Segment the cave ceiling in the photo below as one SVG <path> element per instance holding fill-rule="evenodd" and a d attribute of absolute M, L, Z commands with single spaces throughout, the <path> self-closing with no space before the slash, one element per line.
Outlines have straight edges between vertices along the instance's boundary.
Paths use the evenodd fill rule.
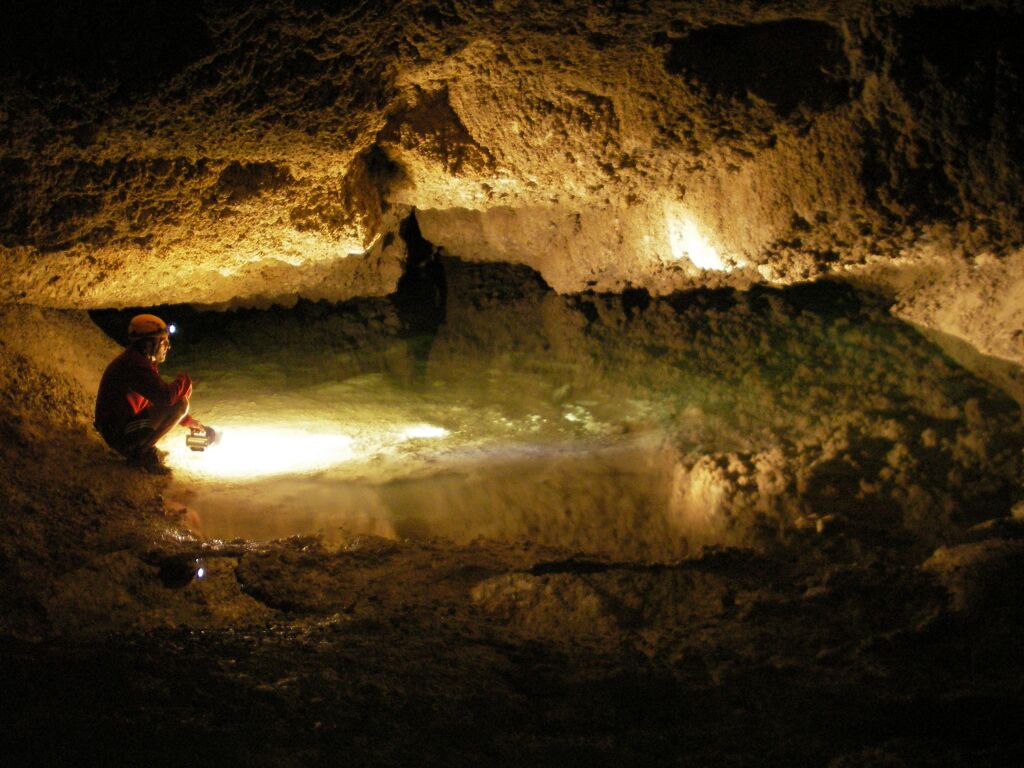
<path fill-rule="evenodd" d="M 639 287 L 661 294 L 697 286 L 778 284 L 837 277 L 883 291 L 907 319 L 964 337 L 985 351 L 1024 361 L 1021 192 L 1024 133 L 1020 121 L 1023 16 L 1015 2 L 705 2 L 569 3 L 443 0 L 396 2 L 238 2 L 199 0 L 172 4 L 147 2 L 47 3 L 5 12 L 0 59 L 0 248 L 4 264 L 0 300 L 71 309 L 189 302 L 219 305 L 389 294 L 406 258 L 397 224 L 415 208 L 423 234 L 452 257 L 525 263 L 561 292 Z"/>

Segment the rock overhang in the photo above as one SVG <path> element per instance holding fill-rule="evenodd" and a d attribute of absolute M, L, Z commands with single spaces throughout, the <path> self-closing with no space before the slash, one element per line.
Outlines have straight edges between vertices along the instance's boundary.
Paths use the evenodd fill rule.
<path fill-rule="evenodd" d="M 457 257 L 529 263 L 558 291 L 646 289 L 659 294 L 704 285 L 781 284 L 839 276 L 890 294 L 906 316 L 1012 359 L 1024 359 L 1015 304 L 1024 230 L 1018 207 L 1023 139 L 1018 121 L 1021 15 L 1013 3 L 989 2 L 967 11 L 936 2 L 879 4 L 773 3 L 745 9 L 728 3 L 557 4 L 394 3 L 370 8 L 276 1 L 243 6 L 196 1 L 169 11 L 158 4 L 114 5 L 101 12 L 79 3 L 50 20 L 45 6 L 11 21 L 3 66 L 3 193 L 1 301 L 81 308 L 171 303 L 238 304 L 389 293 L 404 262 L 397 222 L 415 208 L 428 239 Z M 964 307 L 964 291 L 979 298 Z"/>

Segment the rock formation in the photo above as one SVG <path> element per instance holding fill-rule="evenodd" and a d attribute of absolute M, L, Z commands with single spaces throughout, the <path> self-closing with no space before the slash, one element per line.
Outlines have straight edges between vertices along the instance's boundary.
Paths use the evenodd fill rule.
<path fill-rule="evenodd" d="M 268 1 L 254 5 L 196 1 L 185 3 L 39 4 L 5 19 L 0 79 L 2 300 L 81 308 L 172 303 L 239 304 L 390 293 L 402 256 L 385 247 L 399 206 L 416 207 L 426 238 L 457 257 L 528 263 L 560 292 L 642 286 L 660 294 L 700 285 L 786 284 L 829 276 L 852 280 L 892 297 L 901 316 L 968 340 L 988 353 L 1024 361 L 1019 274 L 1022 268 L 1020 83 L 1022 15 L 1014 2 L 978 2 L 965 9 L 939 0 L 838 3 L 811 0 L 748 4 L 717 2 L 567 3 L 427 1 L 345 4 Z"/>

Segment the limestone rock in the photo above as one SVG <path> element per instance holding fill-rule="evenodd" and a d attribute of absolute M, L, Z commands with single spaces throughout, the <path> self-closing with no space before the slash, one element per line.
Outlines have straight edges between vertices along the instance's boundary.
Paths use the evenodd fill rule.
<path fill-rule="evenodd" d="M 703 285 L 798 282 L 826 277 L 852 278 L 897 299 L 903 316 L 967 339 L 992 354 L 1022 361 L 1019 315 L 1023 136 L 1020 118 L 1023 18 L 1017 3 L 994 0 L 959 9 L 939 0 L 837 3 L 797 0 L 752 4 L 650 0 L 639 4 L 408 2 L 356 5 L 269 0 L 244 6 L 196 0 L 178 5 L 132 4 L 42 3 L 4 20 L 0 99 L 0 301 L 83 308 L 181 302 L 255 304 L 312 296 L 338 299 L 393 291 L 398 269 L 373 246 L 395 236 L 384 212 L 396 204 L 422 209 L 428 238 L 455 257 L 529 263 L 559 292 L 643 286 L 658 294 Z"/>

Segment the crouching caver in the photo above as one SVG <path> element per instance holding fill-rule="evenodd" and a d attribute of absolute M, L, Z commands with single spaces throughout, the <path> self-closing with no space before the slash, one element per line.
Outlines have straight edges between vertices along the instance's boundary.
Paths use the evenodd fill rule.
<path fill-rule="evenodd" d="M 155 448 L 156 443 L 177 423 L 195 432 L 205 432 L 206 428 L 189 414 L 192 383 L 187 375 L 179 372 L 173 381 L 167 382 L 160 376 L 158 366 L 164 362 L 171 347 L 167 324 L 155 315 L 143 314 L 132 318 L 128 331 L 129 342 L 124 352 L 108 365 L 101 380 L 96 402 L 95 426 L 109 446 L 127 458 L 129 464 L 141 467 L 154 474 L 165 474 L 170 471 L 162 462 L 162 453 Z"/>

